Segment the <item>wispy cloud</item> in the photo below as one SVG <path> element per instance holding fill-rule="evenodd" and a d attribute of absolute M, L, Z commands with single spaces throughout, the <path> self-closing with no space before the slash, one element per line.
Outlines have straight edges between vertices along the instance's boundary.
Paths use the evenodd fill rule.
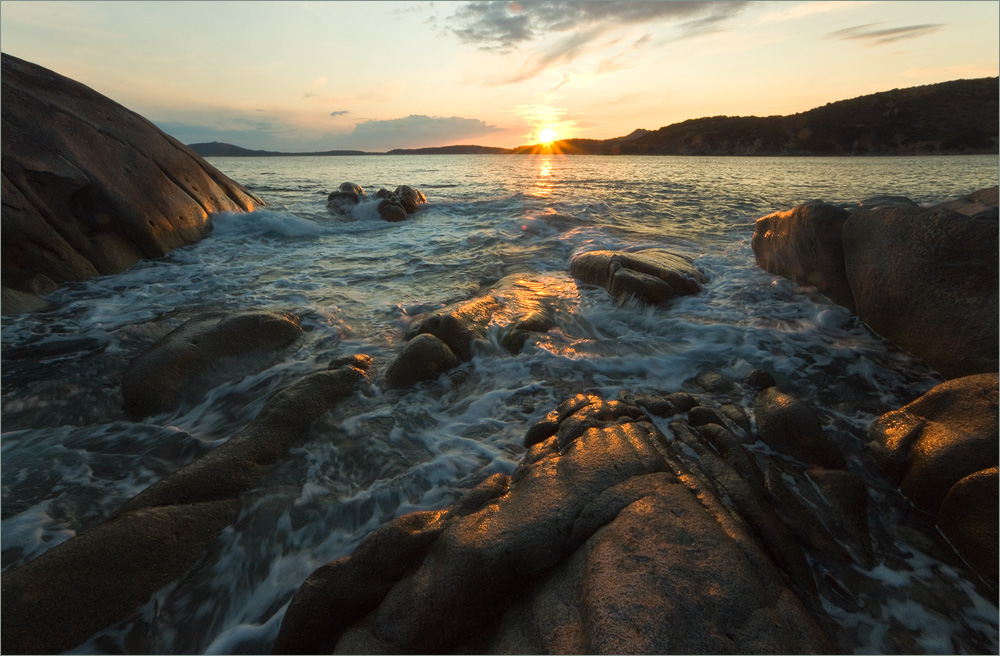
<path fill-rule="evenodd" d="M 335 110 L 337 111 L 330 112 L 329 116 L 334 117 L 346 115 L 350 113 L 348 110 Z"/>
<path fill-rule="evenodd" d="M 478 1 L 461 5 L 451 18 L 451 30 L 463 43 L 475 46 L 482 50 L 502 54 L 521 53 L 525 55 L 522 63 L 511 73 L 497 77 L 493 82 L 503 84 L 525 81 L 553 68 L 571 63 L 582 56 L 613 45 L 622 35 L 612 38 L 610 34 L 622 28 L 658 24 L 671 24 L 678 29 L 682 38 L 719 30 L 724 22 L 742 11 L 749 2 L 709 1 L 586 1 L 545 0 L 534 2 L 496 2 Z M 624 67 L 623 59 L 620 54 L 603 63 L 604 73 Z M 648 39 L 637 45 L 644 46 Z"/>
<path fill-rule="evenodd" d="M 411 115 L 406 117 L 383 120 L 367 120 L 357 124 L 350 133 L 338 137 L 336 141 L 346 147 L 378 151 L 396 148 L 408 148 L 434 146 L 445 144 L 459 144 L 469 140 L 504 131 L 504 128 L 488 124 L 480 119 L 457 117 L 444 117 L 420 115 Z"/>
<path fill-rule="evenodd" d="M 771 12 L 760 18 L 759 23 L 781 22 L 798 19 L 819 13 L 844 10 L 866 5 L 871 3 L 852 0 L 846 1 L 817 1 L 794 4 L 787 8 Z"/>
<path fill-rule="evenodd" d="M 830 33 L 826 36 L 837 39 L 866 41 L 870 45 L 881 45 L 893 43 L 900 40 L 920 37 L 939 30 L 946 26 L 942 24 L 926 24 L 887 28 L 875 29 L 880 23 L 874 23 L 838 30 Z"/>
<path fill-rule="evenodd" d="M 545 0 L 536 2 L 498 2 L 480 1 L 468 3 L 458 9 L 452 19 L 457 24 L 452 30 L 463 42 L 489 49 L 510 50 L 520 44 L 540 38 L 555 32 L 568 32 L 580 30 L 604 31 L 617 26 L 642 24 L 652 22 L 675 22 L 691 19 L 718 21 L 739 13 L 749 2 L 683 0 L 679 1 L 584 1 Z M 702 26 L 694 22 L 691 27 L 698 29 Z"/>

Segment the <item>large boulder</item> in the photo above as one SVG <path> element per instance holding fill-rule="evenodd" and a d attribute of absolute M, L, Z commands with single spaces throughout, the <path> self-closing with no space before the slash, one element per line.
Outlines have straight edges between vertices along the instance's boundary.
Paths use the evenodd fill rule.
<path fill-rule="evenodd" d="M 927 209 L 899 207 L 883 207 L 854 212 L 842 227 L 845 270 L 853 296 L 857 315 L 879 334 L 924 360 L 947 378 L 952 378 L 998 370 L 999 316 L 998 222 L 996 213 L 969 217 L 945 208 Z"/>
<path fill-rule="evenodd" d="M 313 573 L 291 600 L 273 650 L 277 653 L 827 653 L 837 650 L 802 599 L 742 522 L 735 519 L 712 489 L 697 482 L 677 458 L 668 440 L 638 408 L 581 395 L 562 405 L 560 422 L 573 426 L 531 446 L 512 476 L 494 474 L 448 510 L 401 516 L 370 535 L 352 555 L 329 563 Z"/>
<path fill-rule="evenodd" d="M 4 287 L 39 296 L 49 293 L 61 283 L 122 271 L 143 258 L 159 257 L 177 247 L 197 242 L 211 230 L 210 215 L 226 211 L 251 211 L 264 202 L 207 163 L 204 159 L 145 119 L 86 86 L 18 58 L 2 54 L 2 137 L 2 275 Z M 14 305 L 7 307 L 5 294 L 4 312 L 21 308 Z"/>
<path fill-rule="evenodd" d="M 126 410 L 136 415 L 144 416 L 177 409 L 181 404 L 198 401 L 211 389 L 225 382 L 236 380 L 263 370 L 277 361 L 284 349 L 302 333 L 297 316 L 272 312 L 248 312 L 234 315 L 212 312 L 192 319 L 170 333 L 133 360 L 122 376 L 121 390 Z"/>
<path fill-rule="evenodd" d="M 593 251 L 576 256 L 571 263 L 571 272 L 573 276 L 584 282 L 602 287 L 620 304 L 632 296 L 648 304 L 661 304 L 681 296 L 698 294 L 707 279 L 688 257 L 660 249 L 650 249 L 633 253 L 613 251 Z"/>
<path fill-rule="evenodd" d="M 788 210 L 767 215 L 757 220 L 752 240 L 752 246 L 758 266 L 769 272 L 788 278 L 804 286 L 812 286 L 836 303 L 854 310 L 854 300 L 845 272 L 842 231 L 844 225 L 850 215 L 846 210 L 818 201 L 813 201 Z"/>
<path fill-rule="evenodd" d="M 942 383 L 908 405 L 883 415 L 869 426 L 870 450 L 889 477 L 917 507 L 933 516 L 958 551 L 967 557 L 982 574 L 996 581 L 998 548 L 996 527 L 998 514 L 996 484 L 1000 452 L 998 448 L 998 387 L 1000 380 L 997 374 L 980 374 L 961 378 Z"/>
<path fill-rule="evenodd" d="M 26 564 L 3 574 L 0 621 L 3 653 L 60 653 L 78 646 L 95 633 L 128 617 L 160 588 L 184 574 L 214 548 L 223 529 L 235 522 L 242 508 L 241 495 L 262 482 L 276 462 L 307 437 L 311 426 L 347 397 L 366 376 L 361 369 L 370 360 L 362 356 L 352 364 L 307 376 L 275 395 L 244 430 L 199 459 L 162 479 L 126 503 L 111 519 L 56 546 Z"/>

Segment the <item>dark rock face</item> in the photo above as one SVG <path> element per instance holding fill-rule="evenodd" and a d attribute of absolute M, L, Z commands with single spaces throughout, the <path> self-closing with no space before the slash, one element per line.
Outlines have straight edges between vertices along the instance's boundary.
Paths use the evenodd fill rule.
<path fill-rule="evenodd" d="M 921 208 L 901 197 L 876 197 L 862 202 L 862 208 L 852 213 L 817 201 L 758 219 L 752 243 L 757 263 L 764 269 L 806 285 L 813 285 L 835 302 L 850 309 L 879 334 L 921 358 L 948 378 L 996 371 L 1000 365 L 997 344 L 1000 340 L 998 294 L 998 232 L 997 187 L 993 187 L 931 208 Z"/>
<path fill-rule="evenodd" d="M 204 161 L 201 157 L 136 114 L 87 87 L 34 64 L 2 54 L 3 137 L 2 152 L 2 274 L 4 287 L 37 296 L 51 292 L 61 283 L 122 271 L 143 258 L 159 257 L 177 247 L 197 242 L 211 230 L 210 214 L 225 211 L 250 211 L 265 203 Z"/>
<path fill-rule="evenodd" d="M 818 201 L 814 201 L 783 212 L 768 215 L 757 220 L 752 242 L 757 264 L 766 271 L 788 278 L 802 285 L 813 286 L 836 303 L 854 310 L 854 300 L 845 272 L 842 231 L 849 214 L 846 210 Z"/>
<path fill-rule="evenodd" d="M 887 413 L 871 424 L 868 431 L 871 442 L 868 447 L 888 476 L 917 507 L 937 518 L 939 525 L 955 546 L 984 576 L 991 577 L 995 586 L 997 577 L 997 515 L 998 511 L 996 485 L 990 493 L 989 485 L 996 482 L 996 472 L 1000 459 L 998 444 L 998 387 L 1000 380 L 997 374 L 982 374 L 955 379 L 939 385 L 903 408 Z"/>
<path fill-rule="evenodd" d="M 842 455 L 834 442 L 827 437 L 817 417 L 806 404 L 792 396 L 782 392 L 776 387 L 768 387 L 757 395 L 754 405 L 754 411 L 760 436 L 762 440 L 777 451 L 791 455 L 809 465 L 817 465 L 830 469 L 846 469 L 846 464 Z"/>
<path fill-rule="evenodd" d="M 998 219 L 969 217 L 946 209 L 880 208 L 855 212 L 845 224 L 843 233 L 845 266 L 858 314 L 873 330 L 923 359 L 946 377 L 951 378 L 998 370 L 998 331 L 998 280 L 1000 276 L 998 265 Z"/>
<path fill-rule="evenodd" d="M 659 249 L 652 249 L 635 253 L 608 251 L 596 251 L 582 254 L 574 258 L 571 264 L 571 272 L 573 276 L 587 283 L 603 287 L 620 303 L 633 296 L 648 304 L 662 304 L 680 296 L 698 294 L 706 280 L 704 274 L 694 266 L 693 261 L 683 256 Z"/>
<path fill-rule="evenodd" d="M 290 448 L 305 438 L 311 425 L 324 416 L 331 407 L 350 396 L 366 375 L 354 366 L 309 375 L 274 396 L 247 428 L 198 460 L 166 477 L 127 502 L 111 519 L 51 549 L 21 567 L 5 572 L 2 577 L 2 632 L 4 653 L 59 653 L 77 646 L 95 633 L 127 617 L 155 591 L 184 574 L 216 544 L 220 532 L 235 521 L 241 509 L 240 495 L 260 483 L 269 472 L 269 465 L 284 457 Z"/>
<path fill-rule="evenodd" d="M 239 379 L 262 370 L 275 363 L 284 348 L 302 334 L 297 317 L 270 312 L 232 314 L 210 313 L 189 321 L 166 336 L 132 361 L 122 378 L 122 393 L 126 409 L 133 414 L 144 416 L 176 409 L 181 403 L 199 400 L 206 392 L 224 382 Z"/>
<path fill-rule="evenodd" d="M 741 652 L 828 653 L 836 650 L 801 595 L 790 587 L 770 553 L 801 566 L 801 576 L 810 576 L 802 554 L 771 532 L 771 545 L 764 548 L 735 511 L 678 458 L 667 439 L 638 408 L 621 402 L 580 395 L 559 406 L 554 434 L 531 447 L 512 476 L 495 474 L 448 510 L 403 516 L 370 535 L 351 556 L 329 563 L 310 576 L 290 604 L 274 648 L 274 653 L 437 653 L 456 652 L 497 653 L 722 653 Z M 777 519 L 766 514 L 766 503 L 757 508 L 762 526 Z M 732 478 L 725 499 L 738 495 L 740 484 Z M 742 497 L 751 508 L 753 494 L 748 487 Z"/>

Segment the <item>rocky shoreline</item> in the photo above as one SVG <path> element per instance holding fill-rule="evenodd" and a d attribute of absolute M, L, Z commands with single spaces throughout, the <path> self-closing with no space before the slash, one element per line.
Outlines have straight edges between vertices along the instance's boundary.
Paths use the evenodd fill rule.
<path fill-rule="evenodd" d="M 374 531 L 349 555 L 319 567 L 291 598 L 273 649 L 275 653 L 814 653 L 853 652 L 873 628 L 844 621 L 844 613 L 871 613 L 896 600 L 894 588 L 873 575 L 884 564 L 907 568 L 901 538 L 949 565 L 990 599 L 996 599 L 998 538 L 997 191 L 996 187 L 928 209 L 899 198 L 868 199 L 853 211 L 816 202 L 758 219 L 753 245 L 759 266 L 812 288 L 850 309 L 872 329 L 923 359 L 950 380 L 871 422 L 865 437 L 831 421 L 820 398 L 797 398 L 761 369 L 737 381 L 709 370 L 673 389 L 571 396 L 525 430 L 523 455 L 514 473 L 491 475 L 449 507 L 400 516 Z M 534 335 L 550 330 L 561 302 L 542 275 L 504 278 L 488 292 L 416 318 L 391 359 L 357 354 L 302 378 L 274 395 L 247 428 L 127 501 L 112 517 L 1 576 L 0 639 L 4 653 L 56 653 L 76 648 L 94 634 L 131 617 L 158 589 L 182 576 L 217 548 L 218 537 L 244 509 L 244 495 L 266 482 L 279 462 L 367 387 L 406 389 L 445 376 L 461 377 L 459 364 L 496 345 L 485 339 L 486 326 L 500 326 L 499 346 L 514 358 Z M 121 381 L 122 404 L 135 417 L 194 404 L 211 388 L 278 362 L 302 333 L 294 316 L 267 311 L 198 316 L 134 358 Z M 582 253 L 568 267 L 577 284 L 603 288 L 617 303 L 643 302 L 669 310 L 676 297 L 700 293 L 708 278 L 693 262 L 666 250 Z M 218 186 L 184 192 L 203 214 L 157 233 L 159 248 L 203 235 L 210 213 L 239 207 L 205 200 L 242 189 L 218 173 L 206 173 Z M 40 292 L 61 279 L 54 264 L 30 269 L 7 256 L 33 233 L 9 229 L 4 209 L 4 286 L 11 266 L 24 294 Z M 906 590 L 945 617 L 962 593 L 944 571 Z M 88 249 L 120 252 L 118 230 L 135 238 L 127 214 L 110 214 L 102 231 L 82 234 Z M 118 180 L 101 192 L 139 216 L 150 196 Z M 897 654 L 922 652 L 911 626 L 880 627 Z M 909 498 L 890 520 L 873 521 L 869 501 L 875 496 Z M 402 185 L 384 199 L 408 216 L 420 206 L 420 191 Z M 364 191 L 346 182 L 330 198 L 331 212 L 357 203 Z M 956 651 L 983 652 L 993 648 L 972 630 Z M 49 225 L 38 204 L 15 225 Z M 171 181 L 185 179 L 188 163 L 159 170 Z M 8 67 L 23 65 L 4 56 L 4 115 L 7 119 Z M 113 257 L 121 265 L 153 248 Z M 871 298 L 892 299 L 888 317 Z M 4 140 L 4 202 L 10 167 Z M 247 194 L 242 211 L 261 204 Z"/>

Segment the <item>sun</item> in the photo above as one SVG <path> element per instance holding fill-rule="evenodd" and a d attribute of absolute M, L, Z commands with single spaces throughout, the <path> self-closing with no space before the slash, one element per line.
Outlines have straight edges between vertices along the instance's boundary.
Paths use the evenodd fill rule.
<path fill-rule="evenodd" d="M 541 143 L 547 144 L 551 143 L 556 140 L 557 134 L 555 130 L 550 127 L 546 127 L 540 131 L 538 137 Z"/>

